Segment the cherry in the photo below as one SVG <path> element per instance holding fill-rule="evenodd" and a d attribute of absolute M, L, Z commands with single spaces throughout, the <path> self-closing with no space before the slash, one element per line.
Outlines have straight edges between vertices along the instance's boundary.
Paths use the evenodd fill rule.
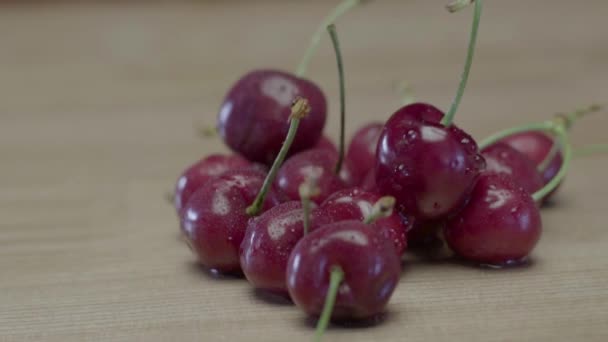
<path fill-rule="evenodd" d="M 255 170 L 239 170 L 230 172 L 209 181 L 192 196 L 184 209 L 181 219 L 181 224 L 188 244 L 197 255 L 200 262 L 209 268 L 222 272 L 235 272 L 240 270 L 239 249 L 243 239 L 249 218 L 257 215 L 275 205 L 279 202 L 277 192 L 272 186 L 276 174 L 288 151 L 296 135 L 300 122 L 310 111 L 310 106 L 305 99 L 297 98 L 292 105 L 291 121 L 289 130 L 284 143 L 267 175 Z"/>
<path fill-rule="evenodd" d="M 187 168 L 179 177 L 175 188 L 174 197 L 174 205 L 176 210 L 179 214 L 193 193 L 208 181 L 213 178 L 221 175 L 228 171 L 243 168 L 251 167 L 253 164 L 238 155 L 230 155 L 212 154 L 200 160 Z"/>
<path fill-rule="evenodd" d="M 362 222 L 370 215 L 375 204 L 381 199 L 380 195 L 362 190 L 358 188 L 352 188 L 339 191 L 333 194 L 322 203 L 320 207 L 315 210 L 315 215 L 312 226 L 312 231 L 330 223 L 349 220 L 358 220 Z M 396 252 L 401 256 L 405 250 L 407 245 L 406 236 L 406 231 L 413 222 L 413 219 L 407 217 L 403 218 L 395 211 L 390 216 L 376 220 L 373 224 L 385 238 L 394 243 Z"/>
<path fill-rule="evenodd" d="M 518 264 L 524 261 L 535 246 L 540 237 L 542 229 L 542 224 L 539 210 L 530 194 L 511 177 L 503 174 L 483 173 L 478 181 L 467 205 L 458 215 L 447 222 L 444 233 L 446 241 L 450 247 L 458 256 L 477 263 L 495 266 L 502 266 Z"/>
<path fill-rule="evenodd" d="M 233 150 L 239 153 L 249 160 L 269 164 L 274 160 L 278 153 L 289 128 L 290 105 L 295 97 L 304 97 L 310 101 L 311 111 L 310 115 L 301 121 L 301 128 L 297 134 L 290 150 L 292 154 L 312 147 L 318 142 L 326 120 L 326 100 L 322 91 L 312 82 L 278 70 L 256 70 L 245 75 L 233 86 L 224 99 L 218 118 L 218 130 L 225 143 Z"/>
<path fill-rule="evenodd" d="M 375 168 L 372 168 L 367 174 L 364 178 L 360 186 L 363 190 L 376 193 L 381 193 L 378 189 L 376 185 Z"/>
<path fill-rule="evenodd" d="M 482 154 L 486 161 L 486 172 L 506 174 L 511 176 L 517 182 L 529 193 L 533 193 L 542 188 L 544 184 L 543 180 L 537 170 L 536 164 L 526 156 L 505 143 L 498 142 L 483 149 Z"/>
<path fill-rule="evenodd" d="M 304 226 L 302 204 L 295 201 L 291 201 L 279 205 L 267 211 L 250 221 L 241 245 L 240 262 L 241 267 L 248 281 L 255 287 L 286 296 L 287 291 L 285 282 L 287 263 L 289 257 L 294 247 L 304 234 Z"/>
<path fill-rule="evenodd" d="M 318 326 L 318 332 L 323 332 L 330 317 L 334 320 L 357 320 L 370 318 L 382 312 L 398 282 L 401 268 L 401 263 L 392 243 L 379 233 L 375 227 L 367 225 L 360 221 L 341 221 L 324 226 L 312 232 L 301 239 L 294 248 L 288 262 L 286 279 L 289 293 L 296 305 L 309 315 L 318 316 L 323 313 Z M 328 305 L 324 308 L 326 296 Z"/>
<path fill-rule="evenodd" d="M 350 143 L 345 157 L 348 164 L 353 166 L 351 168 L 352 177 L 356 184 L 361 184 L 365 178 L 366 175 L 375 167 L 376 159 L 376 150 L 378 139 L 383 127 L 383 123 L 373 122 L 361 127 L 353 136 Z"/>
<path fill-rule="evenodd" d="M 246 209 L 253 200 L 263 183 L 265 174 L 259 171 L 248 169 L 242 169 L 228 172 L 207 182 L 192 195 L 183 210 L 181 217 L 181 227 L 187 242 L 190 247 L 197 256 L 200 263 L 211 269 L 224 273 L 239 272 L 239 249 L 250 216 L 246 213 Z M 277 204 L 279 200 L 275 191 L 271 190 L 264 203 L 263 209 L 268 209 Z"/>
<path fill-rule="evenodd" d="M 411 229 L 407 230 L 407 236 L 408 248 L 416 251 L 429 252 L 433 252 L 439 250 L 443 245 L 443 240 L 439 235 L 445 223 L 443 220 L 435 221 L 421 221 L 417 220 L 411 227 Z"/>
<path fill-rule="evenodd" d="M 483 158 L 478 152 L 477 144 L 471 136 L 452 124 L 453 119 L 465 89 L 472 62 L 481 11 L 481 1 L 476 1 L 471 34 L 463 76 L 454 101 L 447 115 L 443 116 L 437 109 L 429 105 L 417 103 L 405 106 L 395 113 L 387 122 L 380 136 L 377 149 L 376 184 L 381 193 L 396 197 L 400 211 L 413 215 L 417 220 L 439 220 L 454 214 L 463 206 L 485 164 Z"/>

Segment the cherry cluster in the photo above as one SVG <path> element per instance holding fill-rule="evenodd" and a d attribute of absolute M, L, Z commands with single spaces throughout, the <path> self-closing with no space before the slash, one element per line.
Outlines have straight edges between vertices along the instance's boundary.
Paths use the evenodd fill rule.
<path fill-rule="evenodd" d="M 218 133 L 234 154 L 207 156 L 185 170 L 178 180 L 174 200 L 184 238 L 202 265 L 215 272 L 241 274 L 256 288 L 289 298 L 307 314 L 319 317 L 318 338 L 330 321 L 370 319 L 383 311 L 399 281 L 402 258 L 406 248 L 429 249 L 444 241 L 456 257 L 474 264 L 500 267 L 525 263 L 541 235 L 542 225 L 539 209 L 553 194 L 565 175 L 571 155 L 567 132 L 573 121 L 585 113 L 581 111 L 544 122 L 508 129 L 490 137 L 478 145 L 473 137 L 453 123 L 471 69 L 482 6 L 482 1 L 459 0 L 447 7 L 454 12 L 474 2 L 473 24 L 463 76 L 454 101 L 447 114 L 432 105 L 418 102 L 405 105 L 390 116 L 386 122 L 369 123 L 358 130 L 347 147 L 344 142 L 345 102 L 343 65 L 334 20 L 361 1 L 346 0 L 325 22 L 335 49 L 339 74 L 341 131 L 338 147 L 322 133 L 327 117 L 327 102 L 323 92 L 317 85 L 303 77 L 311 49 L 296 74 L 273 70 L 256 70 L 245 75 L 229 90 L 219 111 Z M 319 31 L 312 41 L 319 41 Z"/>

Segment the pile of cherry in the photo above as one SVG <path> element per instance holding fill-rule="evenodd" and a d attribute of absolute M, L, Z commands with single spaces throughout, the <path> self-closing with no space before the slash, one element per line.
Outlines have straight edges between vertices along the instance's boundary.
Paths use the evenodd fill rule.
<path fill-rule="evenodd" d="M 290 298 L 298 307 L 311 316 L 320 316 L 317 338 L 331 321 L 352 321 L 372 318 L 382 312 L 399 281 L 402 259 L 407 246 L 423 251 L 445 241 L 455 257 L 471 263 L 497 267 L 517 265 L 525 262 L 541 236 L 542 225 L 539 207 L 551 197 L 564 176 L 572 154 L 567 135 L 568 127 L 586 111 L 560 116 L 548 121 L 505 130 L 478 144 L 469 134 L 453 123 L 470 71 L 481 12 L 481 0 L 475 1 L 474 18 L 463 77 L 454 102 L 447 114 L 427 103 L 412 103 L 400 108 L 385 122 L 370 123 L 357 131 L 346 149 L 344 142 L 345 105 L 343 64 L 334 25 L 328 27 L 336 53 L 340 83 L 341 134 L 338 148 L 322 134 L 327 114 L 326 98 L 318 86 L 302 77 L 305 66 L 296 75 L 274 70 L 256 70 L 242 77 L 226 95 L 219 114 L 218 130 L 223 140 L 236 154 L 208 156 L 186 169 L 178 180 L 174 200 L 184 238 L 203 266 L 220 273 L 241 274 L 256 288 Z M 471 0 L 459 0 L 449 6 L 451 10 L 463 9 Z M 347 0 L 353 7 L 358 1 Z"/>

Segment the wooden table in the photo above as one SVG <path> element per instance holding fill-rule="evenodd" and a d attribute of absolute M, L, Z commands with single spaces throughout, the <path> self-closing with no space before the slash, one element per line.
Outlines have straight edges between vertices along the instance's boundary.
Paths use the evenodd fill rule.
<path fill-rule="evenodd" d="M 258 297 L 243 279 L 213 279 L 195 264 L 190 251 L 178 240 L 176 216 L 164 199 L 182 168 L 207 153 L 227 151 L 218 139 L 198 139 L 195 128 L 213 124 L 222 97 L 229 85 L 245 72 L 256 67 L 295 68 L 311 32 L 332 4 L 327 1 L 185 1 L 136 3 L 68 3 L 0 6 L 0 341 L 307 341 L 313 334 L 302 313 L 291 305 L 269 304 Z M 407 263 L 383 324 L 367 329 L 331 328 L 327 341 L 608 341 L 608 253 L 606 155 L 575 159 L 572 170 L 553 207 L 543 210 L 544 234 L 529 267 L 497 271 L 473 268 L 448 262 Z M 456 121 L 478 138 L 505 127 L 541 120 L 559 112 L 608 100 L 607 2 L 602 0 L 487 1 L 472 78 Z M 455 91 L 464 57 L 471 12 L 450 15 L 443 10 L 443 1 L 377 1 L 339 21 L 348 82 L 349 133 L 368 120 L 388 117 L 400 104 L 393 85 L 405 79 L 413 85 L 416 97 L 447 109 Z M 337 137 L 337 79 L 332 50 L 326 38 L 308 74 L 328 92 L 332 113 L 326 130 Z M 579 122 L 571 135 L 575 145 L 606 142 L 605 128 L 608 123 L 605 112 Z"/>

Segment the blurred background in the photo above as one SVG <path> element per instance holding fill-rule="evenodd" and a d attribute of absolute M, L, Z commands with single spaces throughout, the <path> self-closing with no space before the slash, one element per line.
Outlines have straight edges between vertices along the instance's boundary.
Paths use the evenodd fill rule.
<path fill-rule="evenodd" d="M 206 154 L 227 151 L 218 138 L 200 138 L 198 128 L 214 126 L 220 103 L 229 86 L 250 69 L 268 67 L 294 71 L 317 25 L 337 1 L 316 0 L 168 1 L 0 1 L 0 275 L 0 302 L 15 310 L 0 312 L 0 333 L 18 337 L 45 333 L 62 339 L 83 329 L 103 337 L 108 327 L 122 327 L 140 319 L 141 326 L 160 321 L 168 309 L 176 320 L 205 313 L 172 289 L 201 280 L 183 262 L 190 259 L 189 252 L 175 241 L 176 219 L 171 207 L 162 200 L 184 167 Z M 604 0 L 487 0 L 482 20 L 477 52 L 470 79 L 456 122 L 478 139 L 506 127 L 540 120 L 595 103 L 606 103 L 608 96 L 608 2 Z M 374 0 L 350 13 L 337 22 L 346 68 L 348 135 L 367 121 L 385 119 L 400 106 L 400 96 L 394 85 L 407 80 L 416 98 L 447 110 L 459 81 L 470 28 L 471 10 L 451 15 L 444 8 L 446 0 Z M 326 133 L 335 139 L 338 135 L 338 85 L 334 54 L 326 36 L 306 75 L 322 86 L 331 104 Z M 577 161 L 574 180 L 562 189 L 578 200 L 589 190 L 607 196 L 606 187 L 597 187 L 605 172 L 605 158 L 598 156 Z M 573 144 L 607 143 L 605 112 L 582 120 L 573 131 Z M 96 303 L 108 303 L 93 313 L 85 309 L 75 316 L 69 308 L 75 295 L 85 308 Z M 584 213 L 605 209 L 604 201 L 591 201 L 569 208 Z M 157 334 L 176 332 L 198 334 L 192 327 L 156 325 Z M 127 289 L 137 289 L 126 304 L 113 304 Z M 564 224 L 579 224 L 566 213 L 549 219 Z M 606 224 L 601 216 L 586 215 L 587 223 Z M 165 297 L 181 307 L 165 307 Z M 152 305 L 146 312 L 137 311 L 142 304 Z M 548 320 L 542 324 L 560 324 L 558 320 Z M 30 312 L 41 312 L 39 322 Z M 224 322 L 239 327 L 239 320 Z"/>

